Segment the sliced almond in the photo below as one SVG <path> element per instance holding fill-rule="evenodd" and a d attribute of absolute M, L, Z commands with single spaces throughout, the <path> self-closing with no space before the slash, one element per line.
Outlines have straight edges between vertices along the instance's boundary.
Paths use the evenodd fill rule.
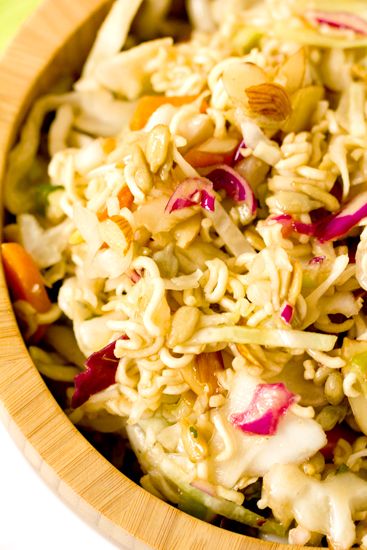
<path fill-rule="evenodd" d="M 202 394 L 205 390 L 204 384 L 200 381 L 199 381 L 196 364 L 193 363 L 184 368 L 180 371 L 184 380 L 189 386 L 190 388 L 197 396 Z"/>
<path fill-rule="evenodd" d="M 305 48 L 302 47 L 287 59 L 283 65 L 279 69 L 276 79 L 280 84 L 284 86 L 288 93 L 292 94 L 300 88 L 302 87 L 304 81 L 306 65 L 306 57 Z"/>
<path fill-rule="evenodd" d="M 199 395 L 205 392 L 210 396 L 220 393 L 220 388 L 217 377 L 217 373 L 223 370 L 223 365 L 220 352 L 212 352 L 208 353 L 203 353 L 197 356 L 194 363 L 181 370 L 182 375 L 185 381 L 196 394 Z"/>
<path fill-rule="evenodd" d="M 216 394 L 220 392 L 220 388 L 217 377 L 217 373 L 224 369 L 222 359 L 221 352 L 210 352 L 208 353 L 202 353 L 196 357 L 196 362 L 199 380 L 206 386 L 208 387 L 208 391 L 209 395 Z"/>
<path fill-rule="evenodd" d="M 312 125 L 312 117 L 317 107 L 319 101 L 323 99 L 325 92 L 323 86 L 309 86 L 296 91 L 292 97 L 292 104 L 293 110 L 291 115 L 282 128 L 283 131 L 287 133 L 294 132 L 298 133 L 309 129 Z"/>
<path fill-rule="evenodd" d="M 276 121 L 282 121 L 288 118 L 292 111 L 291 101 L 287 92 L 282 86 L 274 83 L 264 83 L 246 88 L 246 95 L 248 99 L 248 105 L 251 112 L 256 115 L 266 117 Z"/>
<path fill-rule="evenodd" d="M 224 153 L 229 153 L 233 151 L 238 146 L 239 140 L 238 138 L 217 138 L 213 137 L 198 146 L 199 151 L 217 154 Z"/>
<path fill-rule="evenodd" d="M 223 73 L 223 83 L 226 90 L 231 99 L 239 102 L 246 103 L 246 99 L 245 90 L 250 87 L 257 86 L 267 82 L 267 77 L 265 71 L 253 63 L 247 63 L 233 62 L 226 67 Z"/>
<path fill-rule="evenodd" d="M 130 247 L 133 239 L 133 231 L 131 226 L 125 218 L 121 216 L 113 216 L 100 223 L 100 233 L 103 240 L 109 247 L 123 254 L 125 254 Z"/>

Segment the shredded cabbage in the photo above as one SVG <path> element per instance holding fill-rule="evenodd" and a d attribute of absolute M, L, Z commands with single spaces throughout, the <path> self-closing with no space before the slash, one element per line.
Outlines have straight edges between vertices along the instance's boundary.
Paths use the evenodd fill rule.
<path fill-rule="evenodd" d="M 123 47 L 126 41 L 133 20 L 143 0 L 115 0 L 113 6 L 99 31 L 91 51 L 86 61 L 83 69 L 82 78 L 79 82 L 79 87 L 84 86 L 84 80 L 87 80 L 94 76 L 95 69 L 104 61 L 120 51 Z"/>
<path fill-rule="evenodd" d="M 266 520 L 262 517 L 241 506 L 239 506 L 226 500 L 210 496 L 206 493 L 195 488 L 190 482 L 190 477 L 162 451 L 158 444 L 151 448 L 146 445 L 145 435 L 140 427 L 137 425 L 127 427 L 131 443 L 132 442 L 135 452 L 139 454 L 147 472 L 156 470 L 160 471 L 164 478 L 169 480 L 179 491 L 180 496 L 179 501 L 186 496 L 193 500 L 202 504 L 212 512 L 250 526 L 259 527 L 262 532 L 267 533 L 271 533 L 281 536 L 284 532 L 283 526 L 271 520 Z"/>
<path fill-rule="evenodd" d="M 290 42 L 323 48 L 339 48 L 343 49 L 358 48 L 364 49 L 367 45 L 367 37 L 356 37 L 351 40 L 342 34 L 338 36 L 335 34 L 323 34 L 314 29 L 303 26 L 298 28 L 288 25 L 283 22 L 277 22 L 273 27 L 273 31 L 275 36 L 280 39 L 284 39 Z"/>
<path fill-rule="evenodd" d="M 263 328 L 259 329 L 236 326 L 224 326 L 220 327 L 213 327 L 199 330 L 186 344 L 189 345 L 208 344 L 218 342 L 232 342 L 240 344 L 252 344 L 275 347 L 281 347 L 295 349 L 306 349 L 308 348 L 319 351 L 330 351 L 334 347 L 336 340 L 336 336 L 328 335 L 312 332 L 308 332 L 292 330 L 272 329 Z"/>
<path fill-rule="evenodd" d="M 287 524 L 295 517 L 297 523 L 311 532 L 315 531 L 327 535 L 333 547 L 343 550 L 351 547 L 355 539 L 355 526 L 353 520 L 358 512 L 365 509 L 367 496 L 367 483 L 353 473 L 343 473 L 322 481 L 317 480 L 307 476 L 294 465 L 276 465 L 264 477 L 264 486 L 262 498 L 262 506 L 270 506 L 274 511 L 275 515 L 282 523 Z"/>
<path fill-rule="evenodd" d="M 205 215 L 213 222 L 213 225 L 218 234 L 223 240 L 225 244 L 234 256 L 238 256 L 245 253 L 252 253 L 253 249 L 246 239 L 229 217 L 229 215 L 218 201 L 216 201 L 214 212 L 209 211 L 205 211 Z"/>
<path fill-rule="evenodd" d="M 70 220 L 65 220 L 58 225 L 45 229 L 42 228 L 35 217 L 29 214 L 22 214 L 18 216 L 17 220 L 23 245 L 32 256 L 40 268 L 46 268 L 58 263 L 62 258 L 65 251 L 69 243 L 69 239 L 73 229 L 73 225 Z"/>

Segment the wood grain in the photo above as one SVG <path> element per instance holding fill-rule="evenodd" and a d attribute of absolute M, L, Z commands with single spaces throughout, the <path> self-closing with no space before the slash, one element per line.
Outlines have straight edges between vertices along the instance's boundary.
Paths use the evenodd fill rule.
<path fill-rule="evenodd" d="M 273 550 L 280 549 L 281 545 L 266 543 L 222 530 L 188 516 L 149 494 L 120 473 L 97 452 L 79 433 L 66 417 L 48 390 L 28 355 L 14 318 L 2 271 L 0 273 L 0 412 L 9 430 L 28 459 L 54 490 L 78 513 L 119 546 L 130 550 L 152 548 L 159 550 L 252 550 L 262 548 Z M 0 63 L 0 175 L 3 176 L 8 151 L 16 136 L 23 118 L 33 99 L 45 91 L 52 81 L 64 71 L 76 71 L 85 57 L 98 25 L 106 12 L 109 2 L 105 0 L 47 0 L 25 26 Z"/>

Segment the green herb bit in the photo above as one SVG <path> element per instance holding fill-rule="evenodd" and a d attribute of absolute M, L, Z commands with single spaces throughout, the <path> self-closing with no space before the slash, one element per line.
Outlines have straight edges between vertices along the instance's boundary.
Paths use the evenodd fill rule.
<path fill-rule="evenodd" d="M 192 434 L 194 438 L 197 438 L 198 437 L 198 433 L 196 428 L 194 426 L 190 426 L 189 429 L 190 433 Z"/>
<path fill-rule="evenodd" d="M 63 187 L 56 185 L 56 186 L 49 183 L 44 183 L 37 186 L 35 190 L 35 209 L 38 214 L 44 215 L 48 204 L 48 199 L 50 194 L 58 190 L 63 189 Z"/>
<path fill-rule="evenodd" d="M 343 463 L 344 464 L 339 465 L 336 471 L 336 475 L 348 472 L 350 471 L 350 469 L 347 465 Z"/>

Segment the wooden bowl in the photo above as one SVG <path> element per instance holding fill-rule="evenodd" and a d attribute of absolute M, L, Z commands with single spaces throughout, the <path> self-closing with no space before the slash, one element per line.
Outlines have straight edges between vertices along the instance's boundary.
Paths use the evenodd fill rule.
<path fill-rule="evenodd" d="M 152 548 L 163 550 L 200 550 L 282 548 L 282 545 L 267 543 L 223 530 L 189 516 L 151 495 L 119 472 L 90 445 L 72 424 L 57 404 L 31 360 L 17 326 L 1 268 L 0 269 L 0 403 L 5 423 L 24 454 L 45 480 L 72 509 L 121 547 L 128 549 Z M 0 63 L 0 177 L 3 176 L 8 152 L 14 141 L 25 114 L 34 98 L 45 92 L 51 83 L 65 71 L 75 71 L 80 67 L 94 38 L 96 30 L 111 4 L 111 0 L 46 0 L 22 30 Z"/>

